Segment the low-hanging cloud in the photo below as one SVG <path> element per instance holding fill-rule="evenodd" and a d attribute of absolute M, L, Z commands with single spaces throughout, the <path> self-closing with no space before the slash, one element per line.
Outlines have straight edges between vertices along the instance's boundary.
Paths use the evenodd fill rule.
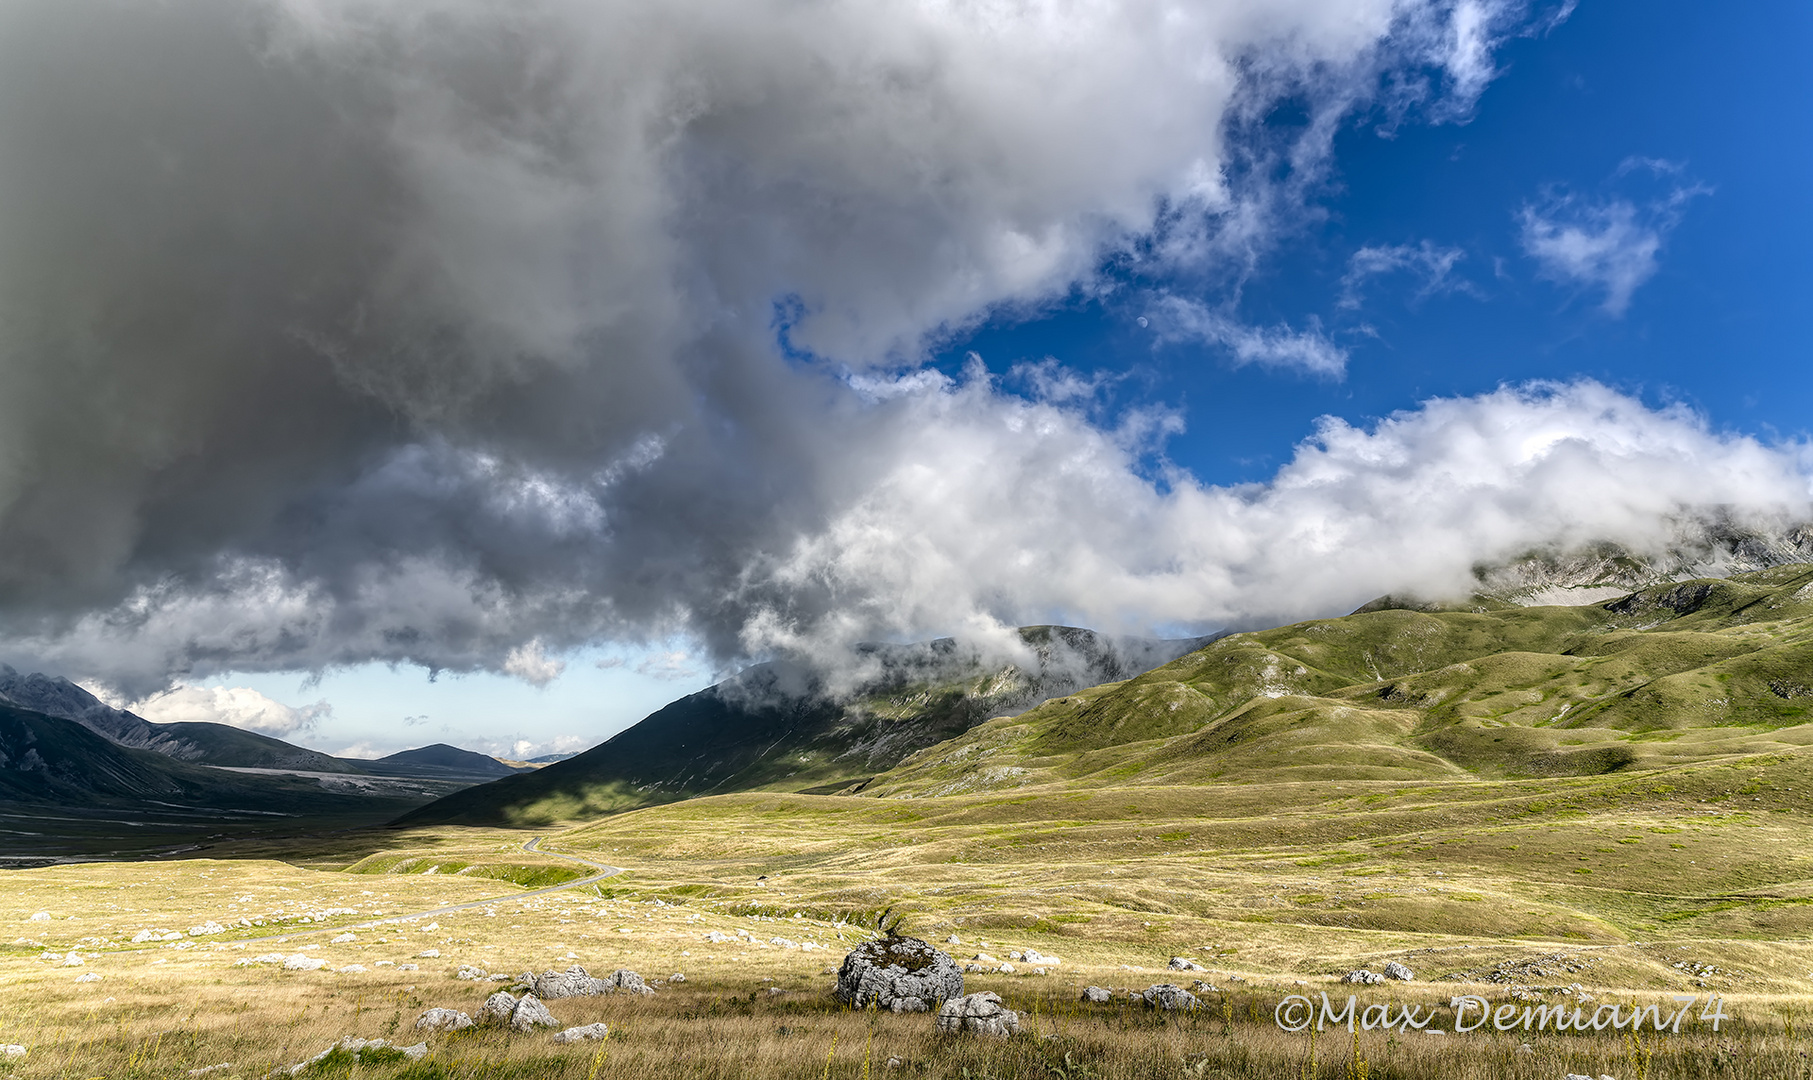
<path fill-rule="evenodd" d="M 325 701 L 298 708 L 285 705 L 249 688 L 218 686 L 209 687 L 185 683 L 124 706 L 130 711 L 155 723 L 202 722 L 223 724 L 271 736 L 293 736 L 307 731 L 332 712 Z"/>
<path fill-rule="evenodd" d="M 1166 409 L 1105 412 L 1090 381 L 1041 367 L 1017 396 L 977 372 L 957 379 L 914 368 L 930 347 L 982 319 L 1099 287 L 1102 266 L 1247 265 L 1320 174 L 1342 122 L 1375 105 L 1390 123 L 1463 120 L 1492 75 L 1498 43 L 1546 22 L 1522 3 L 1430 0 L 1081 4 L 754 3 L 422 0 L 185 0 L 156 4 L 23 0 L 0 7 L 0 643 L 15 662 L 107 680 L 136 697 L 218 670 L 320 668 L 375 660 L 554 679 L 570 650 L 599 640 L 686 641 L 711 662 L 862 637 L 974 631 L 1050 617 L 1118 629 L 1211 624 L 1312 611 L 1401 584 L 1407 544 L 1427 544 L 1429 580 L 1547 530 L 1652 535 L 1656 518 L 1711 502 L 1771 513 L 1805 496 L 1790 454 L 1709 433 L 1699 421 L 1585 385 L 1435 403 L 1363 431 L 1330 422 L 1268 486 L 1212 489 L 1163 466 Z M 1346 356 L 1314 328 L 1246 327 L 1203 300 L 1178 300 L 1228 360 L 1339 375 Z M 1305 107 L 1305 127 L 1282 141 L 1264 120 L 1283 98 Z M 1557 479 L 1573 469 L 1608 491 L 1630 480 L 1632 495 L 1582 500 Z M 1543 452 L 1519 458 L 1518 423 L 1564 433 Z"/>
<path fill-rule="evenodd" d="M 1806 447 L 1767 447 L 1750 438 L 1718 434 L 1683 407 L 1655 408 L 1591 381 L 1511 387 L 1477 397 L 1433 400 L 1362 429 L 1329 417 L 1274 477 L 1261 484 L 1214 488 L 1173 473 L 1164 488 L 1141 477 L 1131 449 L 1075 412 L 1040 403 L 1005 403 L 975 381 L 916 396 L 901 434 L 916 445 L 849 510 L 765 568 L 758 580 L 790 604 L 817 592 L 822 614 L 800 619 L 777 601 L 749 622 L 749 643 L 810 650 L 881 625 L 903 634 L 927 626 L 965 627 L 977 635 L 1027 617 L 1081 620 L 1102 629 L 1191 631 L 1268 624 L 1345 611 L 1384 593 L 1463 597 L 1475 584 L 1474 567 L 1542 547 L 1608 541 L 1656 555 L 1712 522 L 1777 530 L 1809 515 Z"/>

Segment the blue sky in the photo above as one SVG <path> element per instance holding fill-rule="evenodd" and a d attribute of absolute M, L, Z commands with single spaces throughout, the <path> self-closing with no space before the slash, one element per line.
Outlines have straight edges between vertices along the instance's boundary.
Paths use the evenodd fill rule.
<path fill-rule="evenodd" d="M 1498 55 L 1501 71 L 1466 124 L 1403 124 L 1386 136 L 1362 116 L 1343 126 L 1320 221 L 1305 221 L 1262 261 L 1241 291 L 1238 313 L 1253 324 L 1320 325 L 1351 357 L 1342 379 L 1230 366 L 1218 347 L 1156 346 L 1134 320 L 1146 310 L 1136 284 L 1108 304 L 1076 303 L 1038 321 L 999 320 L 952 344 L 941 361 L 953 370 L 972 349 L 998 371 L 1049 355 L 1077 367 L 1133 373 L 1125 391 L 1181 405 L 1189 430 L 1169 443 L 1169 455 L 1207 482 L 1233 483 L 1270 477 L 1322 413 L 1362 422 L 1436 396 L 1473 395 L 1505 382 L 1594 378 L 1638 393 L 1653 403 L 1683 401 L 1720 425 L 1768 436 L 1804 436 L 1813 402 L 1808 321 L 1813 315 L 1813 215 L 1805 195 L 1813 183 L 1813 94 L 1804 61 L 1813 40 L 1813 9 L 1789 3 L 1726 4 L 1585 2 L 1548 35 L 1509 42 Z M 1626 202 L 1662 237 L 1654 274 L 1634 290 L 1626 311 L 1607 313 L 1605 287 L 1549 274 L 1523 243 L 1522 211 L 1547 211 L 1566 198 L 1577 212 Z M 1460 253 L 1441 288 L 1431 291 L 1427 268 L 1413 266 L 1373 277 L 1358 289 L 1358 307 L 1341 306 L 1352 258 L 1362 248 L 1422 247 Z M 1684 191 L 1697 191 L 1671 216 L 1651 208 Z"/>
<path fill-rule="evenodd" d="M 606 4 L 259 0 L 266 21 L 218 18 L 210 0 L 83 19 L 66 4 L 32 0 L 0 11 L 0 259 L 0 314 L 23 313 L 0 353 L 0 660 L 104 686 L 154 719 L 224 719 L 333 751 L 371 754 L 439 740 L 504 754 L 588 746 L 751 658 L 843 656 L 852 641 L 960 634 L 1010 650 L 1012 624 L 1062 620 L 1125 633 L 1191 633 L 1339 613 L 1384 591 L 1466 589 L 1475 562 L 1594 538 L 1653 548 L 1695 514 L 1775 521 L 1809 517 L 1808 353 L 1813 13 L 1803 5 L 1448 0 L 982 5 Z"/>

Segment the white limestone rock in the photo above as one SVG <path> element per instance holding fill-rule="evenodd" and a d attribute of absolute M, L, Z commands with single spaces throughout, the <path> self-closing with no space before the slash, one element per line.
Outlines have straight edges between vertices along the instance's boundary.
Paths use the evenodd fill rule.
<path fill-rule="evenodd" d="M 985 991 L 947 1000 L 939 1011 L 935 1022 L 937 1031 L 948 1034 L 968 1033 L 992 1037 L 1005 1038 L 1017 1034 L 1020 1026 L 1018 1013 L 1004 1007 L 998 995 Z"/>
<path fill-rule="evenodd" d="M 463 1030 L 474 1026 L 475 1022 L 468 1014 L 455 1010 L 437 1007 L 425 1011 L 418 1019 L 415 1025 L 416 1030 L 422 1030 L 439 1032 Z"/>
<path fill-rule="evenodd" d="M 588 1025 L 567 1028 L 552 1036 L 552 1042 L 556 1044 L 567 1044 L 586 1041 L 600 1041 L 608 1037 L 609 1029 L 605 1023 L 595 1023 Z"/>
<path fill-rule="evenodd" d="M 963 972 L 951 957 L 921 939 L 893 935 L 865 943 L 847 954 L 838 972 L 834 996 L 847 1005 L 863 1008 L 872 1003 L 889 1009 L 896 1000 L 915 998 L 927 1003 L 945 1002 L 962 995 Z"/>

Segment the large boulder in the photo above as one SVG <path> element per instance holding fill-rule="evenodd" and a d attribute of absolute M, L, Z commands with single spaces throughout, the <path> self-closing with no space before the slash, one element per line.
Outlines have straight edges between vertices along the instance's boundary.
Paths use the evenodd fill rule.
<path fill-rule="evenodd" d="M 1398 961 L 1389 961 L 1382 970 L 1383 978 L 1399 981 L 1413 981 L 1415 978 L 1413 970 Z"/>
<path fill-rule="evenodd" d="M 921 939 L 892 935 L 863 944 L 848 954 L 838 972 L 835 993 L 837 1000 L 859 1008 L 875 1005 L 897 1011 L 918 1011 L 963 995 L 963 972 L 953 958 Z"/>
<path fill-rule="evenodd" d="M 1385 976 L 1379 973 L 1375 973 L 1365 969 L 1356 969 L 1346 974 L 1340 981 L 1345 984 L 1364 985 L 1377 985 L 1385 981 Z"/>
<path fill-rule="evenodd" d="M 947 1000 L 940 1010 L 935 1021 L 937 1030 L 946 1034 L 970 1033 L 1004 1038 L 1019 1033 L 1019 1017 L 1016 1012 L 1006 1009 L 998 995 L 991 992 L 980 992 Z"/>
<path fill-rule="evenodd" d="M 1109 1003 L 1112 999 L 1113 995 L 1111 990 L 1097 986 L 1088 986 L 1083 989 L 1080 996 L 1080 1000 L 1092 1003 Z"/>
<path fill-rule="evenodd" d="M 1190 992 L 1177 985 L 1168 983 L 1153 985 L 1147 988 L 1141 996 L 1148 1007 L 1169 1011 L 1191 1011 L 1198 1007 L 1198 999 Z"/>

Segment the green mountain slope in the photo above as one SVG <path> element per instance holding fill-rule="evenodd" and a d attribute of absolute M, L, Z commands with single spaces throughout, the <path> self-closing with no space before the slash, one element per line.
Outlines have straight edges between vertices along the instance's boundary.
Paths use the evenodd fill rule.
<path fill-rule="evenodd" d="M 1015 712 L 1057 694 L 1143 671 L 1199 644 L 1199 640 L 1114 639 L 1076 628 L 1042 626 L 1019 631 L 1033 659 L 1026 666 L 986 659 L 948 639 L 912 646 L 870 646 L 862 654 L 867 674 L 853 691 L 834 693 L 819 675 L 795 666 L 767 664 L 672 703 L 590 751 L 535 771 L 456 793 L 404 816 L 397 824 L 526 824 L 582 818 L 707 794 L 756 790 L 832 792 L 859 787 L 913 752 L 959 735 L 990 717 Z"/>
<path fill-rule="evenodd" d="M 923 750 L 874 782 L 863 794 L 913 796 L 1040 785 L 1181 784 L 1251 780 L 1374 780 L 1591 775 L 1813 745 L 1813 568 L 1800 564 L 1715 579 L 1663 583 L 1601 604 L 1572 607 L 1520 607 L 1485 599 L 1446 609 L 1371 605 L 1350 616 L 1231 636 L 1137 677 L 1056 698 L 1014 718 L 992 720 L 945 744 Z"/>

